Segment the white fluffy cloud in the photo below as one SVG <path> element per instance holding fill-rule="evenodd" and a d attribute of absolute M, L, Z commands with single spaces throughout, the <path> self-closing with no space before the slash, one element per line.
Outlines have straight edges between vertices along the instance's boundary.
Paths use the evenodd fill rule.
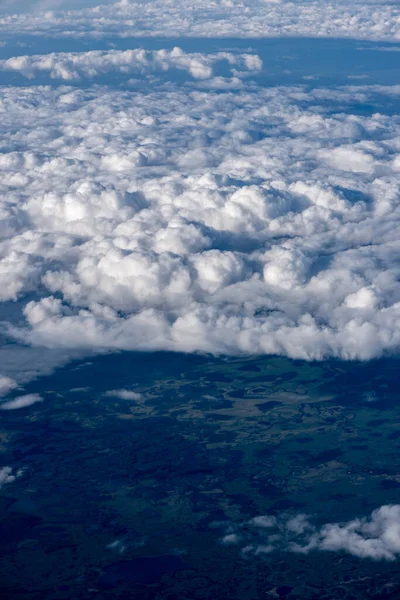
<path fill-rule="evenodd" d="M 172 50 L 147 51 L 143 49 L 96 51 L 91 51 L 83 53 L 53 53 L 44 55 L 18 56 L 5 60 L 0 60 L 0 70 L 17 72 L 30 79 L 40 74 L 48 75 L 53 79 L 68 81 L 75 81 L 84 78 L 92 78 L 111 73 L 134 74 L 149 74 L 153 72 L 166 72 L 172 69 L 186 71 L 195 79 L 208 79 L 213 76 L 213 65 L 225 61 L 233 68 L 239 68 L 242 75 L 244 71 L 256 72 L 262 69 L 262 63 L 258 56 L 249 54 L 237 55 L 227 52 L 221 52 L 214 54 L 186 53 L 177 46 Z"/>
<path fill-rule="evenodd" d="M 234 71 L 232 78 L 211 77 L 204 81 L 181 84 L 153 79 L 150 87 L 128 91 L 97 86 L 84 88 L 33 86 L 26 88 L 2 87 L 0 94 L 0 113 L 4 115 L 0 152 L 0 287 L 1 301 L 19 301 L 27 324 L 12 318 L 5 326 L 13 337 L 25 343 L 69 352 L 114 349 L 200 351 L 222 353 L 282 354 L 309 359 L 331 356 L 367 359 L 398 350 L 400 342 L 399 223 L 400 119 L 384 114 L 385 103 L 398 101 L 400 88 L 372 86 L 306 90 L 300 87 L 263 88 L 244 76 L 261 67 L 256 56 L 223 54 Z M 222 54 L 188 54 L 177 50 L 148 53 L 107 52 L 26 57 L 10 64 L 33 75 L 44 68 L 51 73 L 76 71 L 83 78 L 129 65 L 154 75 L 154 64 L 183 65 L 190 71 L 194 62 L 210 69 Z M 235 91 L 213 88 L 216 81 L 239 80 L 243 86 Z M 382 105 L 382 111 L 356 114 L 354 105 Z"/>
<path fill-rule="evenodd" d="M 262 37 L 282 35 L 291 36 L 358 37 L 368 39 L 400 39 L 400 9 L 397 3 L 389 0 L 299 0 L 295 2 L 288 0 L 217 0 L 213 2 L 206 0 L 189 3 L 182 0 L 141 2 L 133 0 L 121 0 L 113 3 L 97 1 L 96 6 L 89 0 L 83 3 L 76 0 L 6 0 L 0 12 L 0 33 L 10 34 L 41 33 L 57 36 L 98 37 L 108 35 L 127 37 L 141 36 L 196 37 Z"/>
<path fill-rule="evenodd" d="M 229 525 L 221 542 L 226 545 L 238 545 L 244 555 L 252 554 L 257 555 L 267 554 L 276 550 L 307 554 L 312 551 L 346 552 L 360 558 L 369 558 L 375 560 L 395 560 L 400 554 L 400 505 L 385 505 L 373 511 L 369 518 L 357 518 L 344 523 L 329 523 L 319 527 L 314 526 L 308 516 L 303 514 L 274 516 L 258 516 L 240 525 Z"/>

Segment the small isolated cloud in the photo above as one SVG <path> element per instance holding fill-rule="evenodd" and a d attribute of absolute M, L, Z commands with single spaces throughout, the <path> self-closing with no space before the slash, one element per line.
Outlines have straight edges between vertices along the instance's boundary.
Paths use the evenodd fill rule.
<path fill-rule="evenodd" d="M 9 377 L 0 375 L 0 397 L 7 395 L 9 392 L 18 387 L 18 386 L 17 382 L 13 379 Z"/>
<path fill-rule="evenodd" d="M 111 543 L 106 546 L 106 548 L 115 552 L 119 554 L 123 554 L 124 553 L 126 549 L 126 545 L 125 544 L 122 540 L 118 539 Z"/>
<path fill-rule="evenodd" d="M 123 389 L 117 389 L 115 390 L 111 390 L 106 392 L 104 395 L 108 397 L 116 397 L 125 400 L 130 400 L 137 401 L 141 399 L 142 399 L 142 394 L 139 393 L 131 390 Z"/>
<path fill-rule="evenodd" d="M 12 474 L 12 469 L 13 468 L 5 466 L 7 467 L 0 468 L 0 489 L 1 489 L 3 485 L 13 482 L 15 480 L 15 476 L 13 475 Z"/>
<path fill-rule="evenodd" d="M 43 401 L 43 398 L 38 394 L 28 394 L 21 396 L 17 397 L 9 401 L 4 402 L 0 404 L 0 410 L 12 410 L 24 408 Z"/>
<path fill-rule="evenodd" d="M 15 474 L 13 474 L 13 470 L 10 466 L 6 466 L 1 468 L 0 469 L 0 490 L 6 484 L 11 483 L 21 476 L 23 472 L 22 470 L 18 470 Z"/>
<path fill-rule="evenodd" d="M 400 505 L 385 505 L 373 511 L 370 517 L 357 518 L 343 523 L 328 523 L 318 527 L 313 524 L 309 516 L 304 514 L 271 516 L 258 516 L 240 525 L 228 524 L 225 535 L 220 539 L 224 545 L 234 545 L 240 547 L 243 556 L 267 554 L 277 550 L 298 553 L 307 554 L 312 551 L 346 552 L 359 558 L 367 558 L 375 560 L 387 560 L 392 561 L 400 556 Z"/>

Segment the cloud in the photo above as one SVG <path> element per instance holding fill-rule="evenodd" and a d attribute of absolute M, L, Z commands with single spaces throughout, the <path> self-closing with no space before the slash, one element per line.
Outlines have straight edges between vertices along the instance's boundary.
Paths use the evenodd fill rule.
<path fill-rule="evenodd" d="M 9 377 L 0 375 L 0 397 L 3 396 L 7 395 L 7 394 L 18 386 L 17 382 L 13 379 Z"/>
<path fill-rule="evenodd" d="M 301 0 L 294 2 L 287 0 L 248 0 L 244 3 L 240 1 L 220 0 L 211 3 L 205 0 L 190 3 L 173 0 L 167 4 L 161 0 L 146 2 L 122 0 L 113 3 L 97 0 L 98 6 L 89 6 L 94 3 L 88 0 L 83 3 L 76 0 L 38 0 L 29 3 L 25 0 L 7 0 L 0 13 L 5 13 L 0 19 L 0 34 L 45 34 L 57 37 L 63 36 L 98 37 L 104 36 L 139 37 L 230 37 L 258 38 L 274 36 L 345 37 L 396 40 L 400 39 L 400 8 L 395 2 L 388 0 L 360 0 L 353 2 L 346 0 Z"/>
<path fill-rule="evenodd" d="M 13 469 L 7 466 L 5 467 L 0 468 L 0 490 L 5 485 L 13 482 L 19 477 L 22 475 L 23 471 L 22 469 L 18 470 L 14 475 L 13 473 Z"/>
<path fill-rule="evenodd" d="M 106 548 L 111 550 L 114 551 L 119 554 L 123 554 L 124 553 L 126 549 L 126 545 L 125 544 L 122 540 L 118 539 L 117 539 L 106 546 Z"/>
<path fill-rule="evenodd" d="M 0 410 L 13 410 L 27 407 L 39 402 L 43 402 L 43 398 L 38 394 L 29 394 L 20 396 L 8 401 L 4 402 L 0 404 Z"/>
<path fill-rule="evenodd" d="M 194 79 L 210 79 L 213 75 L 213 66 L 224 61 L 232 67 L 240 68 L 242 72 L 259 72 L 262 68 L 262 62 L 257 55 L 244 54 L 235 55 L 228 52 L 221 52 L 214 54 L 186 53 L 178 47 L 170 51 L 166 50 L 150 51 L 142 49 L 124 50 L 92 51 L 80 53 L 53 53 L 44 55 L 20 56 L 13 57 L 6 60 L 0 60 L 0 70 L 17 72 L 27 78 L 31 79 L 41 74 L 47 75 L 54 79 L 69 81 L 77 81 L 83 78 L 90 79 L 111 73 L 120 73 L 127 75 L 136 73 L 143 74 L 150 74 L 154 72 L 166 72 L 172 69 L 187 71 Z"/>
<path fill-rule="evenodd" d="M 312 524 L 308 515 L 300 514 L 294 516 L 290 515 L 270 516 L 258 516 L 240 525 L 229 525 L 226 533 L 221 540 L 224 545 L 235 545 L 241 547 L 243 556 L 266 554 L 277 550 L 290 552 L 307 554 L 312 551 L 346 552 L 360 558 L 367 558 L 375 560 L 395 560 L 400 554 L 400 505 L 385 505 L 373 511 L 369 518 L 357 518 L 344 523 L 328 523 L 319 527 Z"/>
<path fill-rule="evenodd" d="M 108 4 L 112 4 L 112 0 L 2 0 L 0 8 L 0 14 L 5 13 L 13 14 L 18 13 L 33 13 L 52 10 L 68 10 L 86 7 L 103 5 Z"/>
<path fill-rule="evenodd" d="M 326 551 L 344 551 L 361 558 L 370 558 L 376 560 L 395 560 L 400 553 L 400 505 L 385 505 L 374 511 L 369 519 L 355 519 L 344 524 L 331 523 L 324 526 L 308 540 L 307 544 L 303 546 L 295 544 L 292 550 L 306 553 L 315 548 Z"/>
<path fill-rule="evenodd" d="M 3 326 L 18 341 L 69 353 L 116 349 L 196 351 L 235 354 L 282 354 L 297 358 L 320 359 L 330 356 L 366 359 L 397 351 L 400 343 L 399 228 L 400 211 L 397 184 L 400 165 L 398 154 L 399 120 L 380 111 L 362 115 L 353 112 L 354 103 L 384 105 L 399 97 L 399 87 L 355 86 L 334 89 L 264 88 L 251 82 L 238 92 L 170 83 L 166 88 L 155 81 L 149 91 L 59 87 L 1 88 L 0 111 L 6 115 L 0 164 L 1 214 L 3 237 L 0 243 L 0 299 L 20 303 L 25 321 L 10 318 Z M 209 65 L 209 55 L 195 59 Z M 89 53 L 82 54 L 80 66 L 85 65 Z"/>
<path fill-rule="evenodd" d="M 15 476 L 12 475 L 12 468 L 10 467 L 3 467 L 1 468 L 0 469 L 0 489 L 1 489 L 3 485 L 13 482 L 15 480 Z"/>
<path fill-rule="evenodd" d="M 115 349 L 193 351 L 234 354 L 278 354 L 313 360 L 333 356 L 349 359 L 367 359 L 398 351 L 400 343 L 399 229 L 400 211 L 398 191 L 400 121 L 384 111 L 400 97 L 400 88 L 365 85 L 331 89 L 303 87 L 265 87 L 245 75 L 262 68 L 257 55 L 226 53 L 186 53 L 177 48 L 171 51 L 108 51 L 27 56 L 0 63 L 34 76 L 43 71 L 61 77 L 88 77 L 138 69 L 150 84 L 132 89 L 110 89 L 104 86 L 4 86 L 0 91 L 0 112 L 4 117 L 0 163 L 0 301 L 16 303 L 18 310 L 3 318 L 3 330 L 20 343 L 49 349 L 62 355 Z M 203 74 L 210 68 L 210 78 L 185 83 L 157 78 L 171 67 L 191 71 L 195 63 Z M 217 64 L 222 61 L 231 66 L 232 79 L 241 77 L 242 88 L 213 89 Z M 358 105 L 375 107 L 373 111 L 358 112 Z"/>
<path fill-rule="evenodd" d="M 21 344 L 16 343 L 11 345 L 7 344 L 0 346 L 0 359 L 2 371 L 13 381 L 20 386 L 24 383 L 40 376 L 47 375 L 74 359 L 79 360 L 84 358 L 81 351 L 75 351 L 59 349 L 51 349 L 31 347 Z M 8 390 L 16 390 L 17 384 Z M 16 319 L 20 319 L 20 315 L 18 311 Z"/>
<path fill-rule="evenodd" d="M 111 390 L 107 391 L 104 395 L 108 397 L 116 397 L 125 400 L 130 400 L 137 401 L 141 399 L 142 399 L 142 394 L 131 390 L 123 389 L 118 389 L 114 390 Z"/>

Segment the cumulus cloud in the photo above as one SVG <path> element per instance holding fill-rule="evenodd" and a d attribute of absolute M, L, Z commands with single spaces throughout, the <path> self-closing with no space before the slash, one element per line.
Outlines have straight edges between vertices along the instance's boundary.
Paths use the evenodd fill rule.
<path fill-rule="evenodd" d="M 111 73 L 134 74 L 134 73 L 147 74 L 155 72 L 166 72 L 172 69 L 186 71 L 195 79 L 210 79 L 213 75 L 213 66 L 224 61 L 231 66 L 241 70 L 241 75 L 245 72 L 256 72 L 261 70 L 262 62 L 257 55 L 244 54 L 235 55 L 228 52 L 221 52 L 214 54 L 186 53 L 178 47 L 171 50 L 148 51 L 143 49 L 96 51 L 77 53 L 53 53 L 44 55 L 22 56 L 13 57 L 6 60 L 0 60 L 0 70 L 17 72 L 30 79 L 40 74 L 48 75 L 53 79 L 68 81 L 75 81 L 84 78 L 93 78 Z"/>
<path fill-rule="evenodd" d="M 98 6 L 90 7 L 92 0 L 87 0 L 83 3 L 76 0 L 37 0 L 29 3 L 25 0 L 7 0 L 1 12 L 7 13 L 0 19 L 0 33 L 15 34 L 40 33 L 58 37 L 63 36 L 99 37 L 109 35 L 128 37 L 150 36 L 163 37 L 247 37 L 288 36 L 357 37 L 367 39 L 400 40 L 400 9 L 397 3 L 390 0 L 299 0 L 295 2 L 288 0 L 248 0 L 244 1 L 218 0 L 211 2 L 204 0 L 189 3 L 176 0 L 166 3 L 161 0 L 143 3 L 136 0 L 121 0 L 113 3 L 97 1 Z M 18 10 L 20 14 L 11 15 Z"/>
<path fill-rule="evenodd" d="M 43 401 L 43 398 L 38 394 L 27 394 L 15 398 L 11 400 L 0 403 L 0 410 L 12 410 L 24 408 Z"/>
<path fill-rule="evenodd" d="M 346 552 L 360 558 L 367 558 L 375 560 L 395 560 L 400 554 L 400 505 L 385 505 L 373 511 L 369 518 L 357 518 L 344 523 L 328 523 L 319 527 L 315 526 L 311 521 L 308 515 L 300 514 L 294 516 L 285 514 L 278 516 L 259 516 L 239 525 L 229 525 L 221 540 L 224 545 L 231 545 L 240 546 L 243 556 L 268 554 L 277 550 L 307 554 L 312 551 Z"/>
<path fill-rule="evenodd" d="M 70 352 L 115 349 L 198 351 L 237 354 L 282 354 L 297 358 L 318 359 L 329 356 L 367 359 L 398 350 L 400 342 L 399 227 L 400 212 L 398 191 L 400 122 L 396 116 L 387 116 L 384 110 L 358 115 L 352 108 L 360 103 L 384 106 L 400 96 L 399 87 L 359 86 L 333 89 L 263 88 L 254 81 L 235 91 L 171 83 L 158 87 L 156 80 L 149 91 L 117 91 L 98 86 L 84 89 L 60 87 L 1 88 L 0 111 L 4 116 L 0 164 L 1 179 L 0 300 L 20 303 L 26 326 L 18 318 L 2 325 L 19 342 Z M 89 54 L 84 52 L 79 62 L 83 74 Z M 207 65 L 212 59 L 206 54 L 195 59 Z M 177 53 L 178 59 L 190 62 L 194 56 Z M 99 53 L 104 60 L 110 69 L 109 53 Z"/>

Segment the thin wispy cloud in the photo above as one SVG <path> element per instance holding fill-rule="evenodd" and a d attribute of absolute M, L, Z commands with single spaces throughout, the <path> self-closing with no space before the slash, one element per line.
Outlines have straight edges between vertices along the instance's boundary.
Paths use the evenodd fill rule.
<path fill-rule="evenodd" d="M 15 398 L 11 400 L 0 403 L 0 410 L 15 410 L 25 408 L 37 403 L 43 401 L 43 398 L 38 394 L 27 394 Z"/>
<path fill-rule="evenodd" d="M 107 391 L 104 395 L 108 397 L 118 398 L 124 400 L 128 400 L 137 401 L 142 399 L 142 395 L 141 393 L 126 389 L 114 389 L 116 390 L 111 390 Z"/>

